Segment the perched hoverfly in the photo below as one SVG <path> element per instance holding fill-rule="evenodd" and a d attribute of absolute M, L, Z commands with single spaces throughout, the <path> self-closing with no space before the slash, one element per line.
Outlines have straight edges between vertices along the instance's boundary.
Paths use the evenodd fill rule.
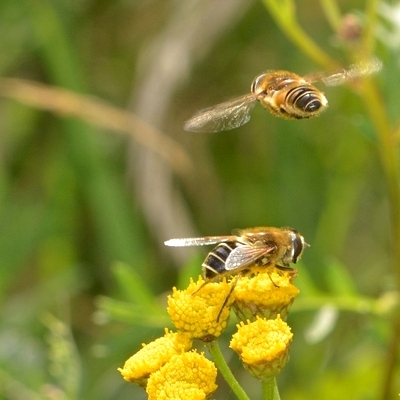
<path fill-rule="evenodd" d="M 268 71 L 256 77 L 251 86 L 251 93 L 217 105 L 199 111 L 183 125 L 185 130 L 195 132 L 215 132 L 233 129 L 241 126 L 249 121 L 251 111 L 258 100 L 262 106 L 276 116 L 287 119 L 303 119 L 318 116 L 329 104 L 324 94 L 310 83 L 321 81 L 328 86 L 336 86 L 352 80 L 378 72 L 382 67 L 382 62 L 377 58 L 373 58 L 367 61 L 352 65 L 348 68 L 332 73 L 323 72 L 302 77 L 294 73 L 282 70 Z"/>
<path fill-rule="evenodd" d="M 205 278 L 209 280 L 222 275 L 234 275 L 243 272 L 255 266 L 259 267 L 272 265 L 281 270 L 293 270 L 289 263 L 296 263 L 300 258 L 304 249 L 307 245 L 303 237 L 296 230 L 289 228 L 259 227 L 234 231 L 232 235 L 224 236 L 214 236 L 194 238 L 169 239 L 164 245 L 177 247 L 190 246 L 198 246 L 218 244 L 207 256 L 202 265 Z"/>

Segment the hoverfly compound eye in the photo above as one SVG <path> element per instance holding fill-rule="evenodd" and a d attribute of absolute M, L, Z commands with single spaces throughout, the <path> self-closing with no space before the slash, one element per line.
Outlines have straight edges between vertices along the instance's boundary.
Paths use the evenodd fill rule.
<path fill-rule="evenodd" d="M 267 74 L 261 74 L 254 79 L 251 86 L 251 92 L 257 95 L 258 94 L 265 92 L 265 85 L 262 84 Z"/>
<path fill-rule="evenodd" d="M 292 250 L 291 254 L 292 260 L 293 263 L 297 263 L 298 259 L 300 259 L 300 258 L 305 246 L 304 238 L 298 233 L 296 231 L 292 231 L 291 233 L 292 243 Z"/>

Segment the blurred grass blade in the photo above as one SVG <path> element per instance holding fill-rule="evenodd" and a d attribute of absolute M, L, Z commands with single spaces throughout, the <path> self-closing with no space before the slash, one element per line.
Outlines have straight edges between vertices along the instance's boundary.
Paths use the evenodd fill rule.
<path fill-rule="evenodd" d="M 108 322 L 109 318 L 113 320 L 134 325 L 144 326 L 154 328 L 159 328 L 172 327 L 172 323 L 165 310 L 161 309 L 157 310 L 153 308 L 146 308 L 141 304 L 134 304 L 126 302 L 122 302 L 105 296 L 98 296 L 96 303 L 100 311 L 97 311 L 94 315 L 94 321 L 100 325 Z"/>
<path fill-rule="evenodd" d="M 189 259 L 185 266 L 179 271 L 178 281 L 177 285 L 176 285 L 178 289 L 182 289 L 186 288 L 189 284 L 191 277 L 195 282 L 200 274 L 202 276 L 202 269 L 201 265 L 204 259 L 204 255 L 197 253 Z"/>
<path fill-rule="evenodd" d="M 133 113 L 112 106 L 93 96 L 88 96 L 58 87 L 47 85 L 41 83 L 19 79 L 3 78 L 0 81 L 0 95 L 14 99 L 31 106 L 44 110 L 50 111 L 62 116 L 77 117 L 91 124 L 130 135 L 137 143 L 148 148 L 167 162 L 177 174 L 187 173 L 191 169 L 192 164 L 187 153 L 180 144 L 143 120 Z"/>
<path fill-rule="evenodd" d="M 25 384 L 18 379 L 22 378 L 10 373 L 0 368 L 0 399 L 13 399 L 36 400 L 43 400 L 43 394 L 32 390 Z"/>
<path fill-rule="evenodd" d="M 321 294 L 321 292 L 317 287 L 312 279 L 312 278 L 308 271 L 304 266 L 300 264 L 299 269 L 301 272 L 295 280 L 294 283 L 300 290 L 301 294 L 301 297 L 312 297 L 317 296 Z"/>
<path fill-rule="evenodd" d="M 112 271 L 114 276 L 119 286 L 121 293 L 124 294 L 127 301 L 132 303 L 135 305 L 139 305 L 145 309 L 158 311 L 160 307 L 158 307 L 155 298 L 142 278 L 133 268 L 126 264 L 121 262 L 113 264 Z"/>
<path fill-rule="evenodd" d="M 329 285 L 330 291 L 332 294 L 344 296 L 358 296 L 357 291 L 352 278 L 345 266 L 338 261 L 338 260 L 334 258 L 330 258 L 327 263 L 326 268 L 325 266 L 326 271 L 327 283 Z"/>
<path fill-rule="evenodd" d="M 120 260 L 140 266 L 138 260 L 144 258 L 145 246 L 140 239 L 140 225 L 132 210 L 131 200 L 120 181 L 120 177 L 105 161 L 105 152 L 95 130 L 84 122 L 69 118 L 62 121 L 62 130 L 66 136 L 67 150 L 76 173 L 80 178 L 80 188 L 89 207 L 104 261 L 108 264 L 116 260 Z M 63 15 L 64 10 L 62 4 L 55 5 L 52 1 L 42 0 L 43 1 L 28 2 L 30 10 L 28 14 L 32 25 L 33 32 L 39 45 L 37 53 L 43 64 L 43 72 L 56 84 L 79 93 L 87 91 L 87 80 L 79 58 L 78 50 L 74 46 L 73 40 Z M 143 268 L 144 275 L 148 272 Z"/>
<path fill-rule="evenodd" d="M 16 202 L 13 198 L 2 204 L 3 208 L 0 217 L 0 252 L 1 256 L 0 261 L 0 302 L 7 293 L 6 289 L 14 279 L 22 265 L 45 235 L 46 229 L 44 221 L 44 205 L 33 200 L 29 202 L 21 201 Z"/>
<path fill-rule="evenodd" d="M 48 342 L 49 346 L 50 372 L 56 380 L 59 385 L 52 389 L 64 394 L 61 398 L 74 400 L 79 398 L 82 371 L 79 356 L 69 328 L 65 323 L 50 314 L 45 314 L 42 318 L 43 322 L 49 330 Z"/>
<path fill-rule="evenodd" d="M 330 304 L 327 304 L 319 309 L 315 316 L 313 321 L 309 327 L 304 331 L 304 335 L 307 341 L 314 344 L 319 342 L 325 338 L 334 328 L 336 324 L 339 314 L 338 308 Z"/>

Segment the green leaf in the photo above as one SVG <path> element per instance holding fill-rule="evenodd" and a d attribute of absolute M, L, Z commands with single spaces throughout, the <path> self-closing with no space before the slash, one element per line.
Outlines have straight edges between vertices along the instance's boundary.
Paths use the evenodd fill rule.
<path fill-rule="evenodd" d="M 353 279 L 344 265 L 340 263 L 337 259 L 333 258 L 328 258 L 326 268 L 326 279 L 329 286 L 330 291 L 334 294 L 344 296 L 357 296 L 357 290 L 354 283 Z"/>
<path fill-rule="evenodd" d="M 161 308 L 157 304 L 154 296 L 148 287 L 146 283 L 136 271 L 135 269 L 126 264 L 121 262 L 118 262 L 113 265 L 112 270 L 113 274 L 122 293 L 126 300 L 136 306 L 149 311 L 150 312 L 157 311 Z"/>

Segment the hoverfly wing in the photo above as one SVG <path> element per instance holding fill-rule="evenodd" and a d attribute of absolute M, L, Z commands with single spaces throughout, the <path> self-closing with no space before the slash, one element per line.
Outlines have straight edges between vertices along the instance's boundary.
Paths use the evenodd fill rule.
<path fill-rule="evenodd" d="M 274 250 L 274 247 L 262 246 L 243 245 L 236 248 L 231 252 L 227 258 L 225 265 L 225 269 L 230 271 L 234 270 L 243 269 L 243 268 L 251 265 L 264 256 L 268 255 L 270 253 Z"/>
<path fill-rule="evenodd" d="M 180 247 L 199 246 L 215 244 L 223 242 L 236 240 L 236 236 L 207 236 L 209 237 L 189 238 L 181 238 L 171 239 L 164 242 L 166 246 L 176 247 Z"/>
<path fill-rule="evenodd" d="M 325 72 L 313 74 L 304 77 L 305 80 L 310 83 L 317 81 L 321 81 L 327 86 L 337 86 L 353 80 L 373 74 L 379 72 L 382 68 L 383 64 L 381 60 L 377 57 L 373 57 L 368 60 L 362 61 L 358 63 L 351 65 L 346 69 L 343 69 L 336 72 L 331 73 Z"/>
<path fill-rule="evenodd" d="M 184 130 L 194 132 L 215 132 L 229 130 L 242 126 L 250 120 L 250 113 L 257 99 L 253 93 L 201 110 L 194 114 L 192 118 L 185 122 L 184 126 Z"/>

